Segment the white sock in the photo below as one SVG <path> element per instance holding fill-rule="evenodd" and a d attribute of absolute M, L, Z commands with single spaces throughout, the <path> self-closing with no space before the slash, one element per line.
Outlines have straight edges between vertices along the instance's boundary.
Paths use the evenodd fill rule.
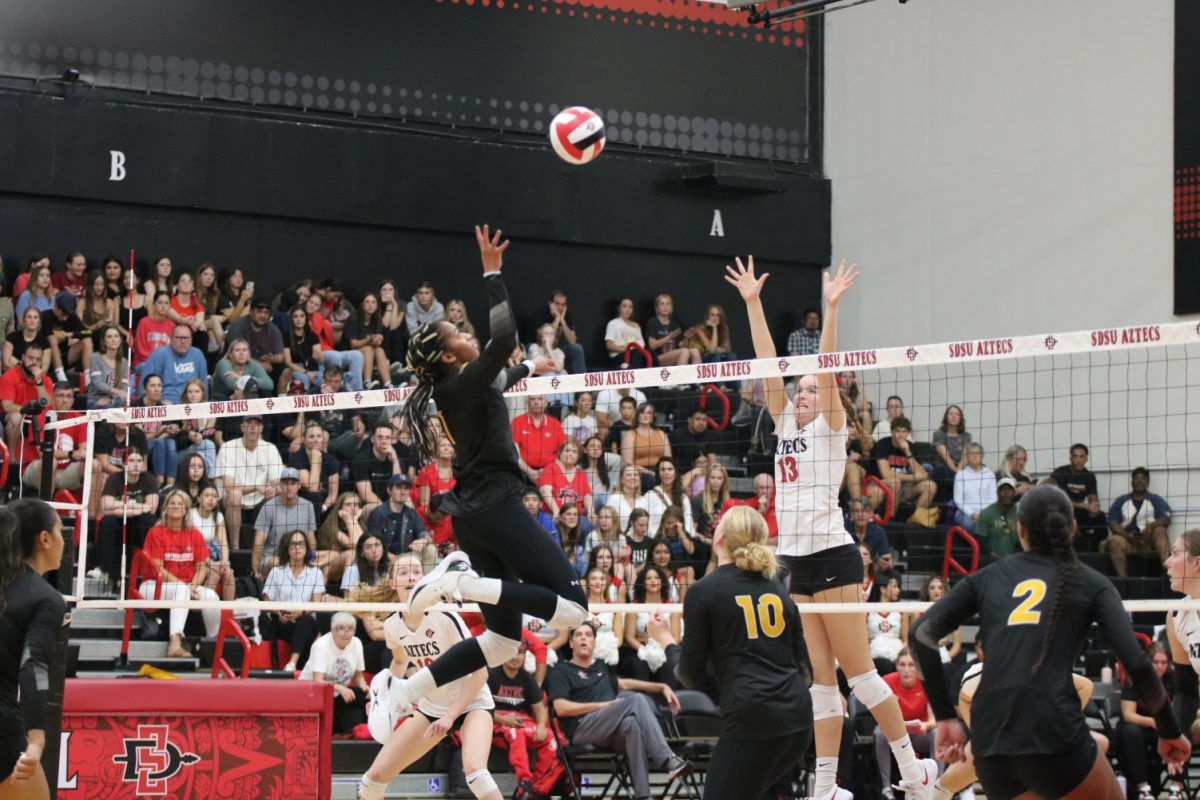
<path fill-rule="evenodd" d="M 58 368 L 55 373 L 58 380 L 63 382 L 67 381 L 67 377 L 65 372 L 63 368 Z"/>
<path fill-rule="evenodd" d="M 910 738 L 906 735 L 901 740 L 890 741 L 889 745 L 896 759 L 903 780 L 920 780 L 925 776 L 913 749 Z"/>
<path fill-rule="evenodd" d="M 464 576 L 459 580 L 458 588 L 465 601 L 473 602 L 491 605 L 498 605 L 500 599 L 502 583 L 499 579 L 470 576 Z"/>
<path fill-rule="evenodd" d="M 361 780 L 358 795 L 359 800 L 383 800 L 387 783 L 377 783 L 369 779 L 364 775 Z"/>
<path fill-rule="evenodd" d="M 817 757 L 815 771 L 814 796 L 818 800 L 824 800 L 833 795 L 836 784 L 836 775 L 839 758 L 835 757 Z"/>

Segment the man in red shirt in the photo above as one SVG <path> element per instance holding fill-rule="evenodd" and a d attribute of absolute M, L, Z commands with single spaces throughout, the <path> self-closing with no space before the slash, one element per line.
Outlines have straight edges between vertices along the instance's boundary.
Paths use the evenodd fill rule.
<path fill-rule="evenodd" d="M 566 438 L 561 424 L 557 419 L 545 414 L 547 403 L 545 395 L 528 395 L 527 400 L 527 413 L 515 417 L 511 423 L 513 438 L 518 450 L 520 468 L 536 483 L 541 470 L 555 460 L 559 448 Z"/>
<path fill-rule="evenodd" d="M 778 530 L 778 522 L 775 512 L 775 488 L 773 476 L 768 473 L 761 473 L 755 476 L 753 484 L 755 497 L 743 500 L 731 498 L 723 503 L 719 512 L 723 513 L 736 505 L 744 505 L 757 509 L 763 516 L 768 526 L 768 545 L 773 547 L 777 544 Z"/>
<path fill-rule="evenodd" d="M 20 411 L 23 406 L 39 397 L 49 403 L 52 398 L 53 384 L 42 368 L 43 346 L 35 342 L 28 345 L 18 367 L 10 369 L 0 376 L 0 404 L 5 416 L 5 440 L 12 458 L 17 459 L 20 454 L 23 418 Z"/>
<path fill-rule="evenodd" d="M 133 366 L 136 367 L 146 360 L 153 350 L 170 345 L 175 324 L 167 315 L 171 301 L 170 293 L 159 290 L 148 310 L 148 315 L 139 322 L 135 335 L 133 359 Z"/>
<path fill-rule="evenodd" d="M 55 476 L 51 485 L 53 489 L 63 489 L 75 491 L 81 488 L 86 457 L 87 424 L 83 423 L 46 432 L 44 427 L 51 409 L 45 409 L 40 413 L 38 426 L 43 436 L 54 435 Z M 25 486 L 35 491 L 40 490 L 42 474 L 42 461 L 37 445 L 30 436 L 25 436 L 23 443 L 23 463 L 27 464 L 22 477 Z M 62 381 L 54 384 L 52 406 L 58 421 L 82 417 L 82 412 L 73 411 L 75 396 L 74 387 L 68 382 Z"/>
<path fill-rule="evenodd" d="M 915 755 L 932 757 L 935 746 L 936 723 L 922 685 L 917 675 L 916 664 L 909 650 L 907 646 L 899 651 L 896 661 L 896 672 L 883 676 L 883 680 L 889 687 L 898 700 L 910 741 Z M 875 751 L 884 790 L 884 797 L 890 797 L 892 749 L 883 732 L 876 726 L 874 733 Z"/>
<path fill-rule="evenodd" d="M 87 265 L 85 256 L 80 251 L 72 251 L 67 258 L 65 271 L 53 274 L 51 278 L 51 284 L 59 292 L 66 291 L 78 298 L 82 298 L 85 292 L 87 281 L 86 275 Z"/>

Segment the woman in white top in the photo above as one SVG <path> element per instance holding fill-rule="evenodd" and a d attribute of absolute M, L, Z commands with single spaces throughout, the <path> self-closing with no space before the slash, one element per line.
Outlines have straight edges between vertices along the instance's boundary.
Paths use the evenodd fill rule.
<path fill-rule="evenodd" d="M 263 598 L 268 601 L 294 603 L 320 602 L 325 596 L 325 578 L 320 569 L 309 565 L 315 557 L 304 531 L 294 531 L 281 537 L 276 555 L 279 566 L 274 567 L 268 575 L 263 588 Z M 293 672 L 301 662 L 307 659 L 308 653 L 319 632 L 314 614 L 301 611 L 277 611 L 271 613 L 275 618 L 275 638 L 289 641 L 292 653 L 284 669 Z"/>
<path fill-rule="evenodd" d="M 622 529 L 628 524 L 630 513 L 637 507 L 642 496 L 640 473 L 636 465 L 628 463 L 621 467 L 619 485 L 615 491 L 608 496 L 604 505 L 618 512 L 619 524 Z"/>
<path fill-rule="evenodd" d="M 387 642 L 394 656 L 390 667 L 377 674 L 372 682 L 368 722 L 372 736 L 384 745 L 361 781 L 358 797 L 362 800 L 382 800 L 388 782 L 442 740 L 452 729 L 461 724 L 463 768 L 474 796 L 486 800 L 501 800 L 502 796 L 487 769 L 492 737 L 494 701 L 487 686 L 487 668 L 482 668 L 438 688 L 420 699 L 414 708 L 396 708 L 390 696 L 389 687 L 393 680 L 403 677 L 409 667 L 418 668 L 426 666 L 470 634 L 461 619 L 453 612 L 429 611 L 422 614 L 408 612 L 394 614 L 383 623 Z M 407 602 L 410 591 L 423 575 L 420 559 L 412 553 L 400 554 L 393 565 L 391 582 L 401 602 Z"/>
<path fill-rule="evenodd" d="M 695 530 L 692 515 L 692 507 L 691 498 L 686 495 L 676 463 L 672 457 L 664 456 L 658 460 L 657 470 L 659 484 L 642 496 L 635 505 L 639 508 L 644 508 L 650 514 L 650 531 L 659 531 L 663 513 L 671 506 L 678 506 L 684 518 L 684 528 L 688 535 L 692 535 Z"/>
<path fill-rule="evenodd" d="M 1172 611 L 1166 614 L 1166 629 L 1176 676 L 1176 715 L 1184 726 L 1197 718 L 1197 709 L 1200 704 L 1197 683 L 1197 674 L 1200 670 L 1200 613 L 1192 609 L 1178 612 Z M 1200 599 L 1200 529 L 1191 529 L 1180 535 L 1173 545 L 1165 564 L 1171 590 L 1185 595 L 1188 600 Z"/>
<path fill-rule="evenodd" d="M 627 347 L 631 343 L 636 343 L 645 347 L 641 325 L 632 319 L 634 304 L 632 299 L 626 297 L 620 299 L 618 307 L 618 317 L 611 320 L 607 323 L 605 334 L 605 345 L 611 361 L 619 364 L 624 358 Z"/>
<path fill-rule="evenodd" d="M 964 451 L 965 465 L 955 474 L 953 494 L 956 507 L 955 522 L 969 532 L 974 532 L 977 520 L 981 511 L 997 501 L 997 478 L 993 471 L 983 464 L 984 452 L 980 444 L 972 442 L 966 446 Z"/>
<path fill-rule="evenodd" d="M 215 485 L 207 484 L 199 491 L 195 504 L 190 513 L 191 524 L 199 530 L 209 548 L 210 554 L 209 570 L 206 585 L 218 593 L 223 600 L 235 600 L 235 584 L 229 556 L 229 548 L 223 515 L 219 510 L 219 493 Z"/>
<path fill-rule="evenodd" d="M 872 664 L 864 616 L 803 613 L 805 603 L 860 602 L 863 574 L 862 559 L 844 525 L 837 498 L 844 472 L 848 409 L 844 406 L 833 373 L 801 376 L 790 404 L 781 377 L 765 378 L 767 406 L 774 419 L 778 440 L 775 457 L 776 513 L 779 526 L 779 553 L 791 568 L 790 592 L 800 608 L 813 671 L 812 695 L 817 759 L 814 796 L 819 800 L 841 797 L 835 783 L 843 717 L 842 699 L 838 690 L 835 663 L 840 664 L 856 697 L 871 711 L 889 743 L 902 773 L 901 789 L 927 799 L 937 773 L 937 762 L 916 760 L 898 702 Z M 746 305 L 756 358 L 777 358 L 760 296 L 767 274 L 756 277 L 752 258 L 746 266 L 738 259 L 736 268 L 727 266 L 726 280 L 738 290 Z M 826 272 L 823 287 L 825 310 L 819 352 L 836 352 L 839 301 L 857 280 L 857 268 L 842 262 L 833 274 Z"/>
<path fill-rule="evenodd" d="M 553 368 L 538 375 L 567 375 L 565 368 L 565 356 L 557 341 L 557 328 L 552 324 L 547 323 L 539 327 L 536 332 L 537 340 L 528 347 L 527 356 L 530 360 L 543 356 L 553 361 Z M 571 401 L 571 393 L 552 393 L 545 395 L 549 405 L 569 406 Z M 564 431 L 566 431 L 566 421 L 564 420 Z M 568 431 L 567 435 L 572 436 Z"/>
<path fill-rule="evenodd" d="M 585 391 L 576 393 L 571 413 L 563 418 L 562 423 L 563 432 L 569 438 L 573 438 L 581 444 L 591 437 L 599 434 L 599 422 L 594 409 L 594 395 L 590 392 Z"/>
<path fill-rule="evenodd" d="M 335 735 L 349 733 L 365 720 L 365 705 L 369 690 L 364 674 L 365 664 L 363 644 L 356 636 L 357 622 L 351 614 L 343 611 L 332 615 L 330 632 L 316 639 L 299 679 L 331 684 L 334 690 L 333 715 L 333 727 Z"/>
<path fill-rule="evenodd" d="M 622 462 L 618 455 L 605 451 L 602 439 L 597 435 L 592 435 L 584 441 L 579 464 L 587 475 L 594 500 L 594 505 L 597 510 L 605 505 L 609 496 L 619 485 Z"/>
<path fill-rule="evenodd" d="M 904 645 L 902 634 L 904 627 L 903 619 L 900 612 L 888 612 L 884 613 L 873 611 L 867 615 L 867 629 L 871 656 L 878 668 L 886 674 L 895 671 L 895 662 Z M 892 603 L 900 600 L 901 590 L 898 574 L 888 571 L 875 576 L 879 587 L 878 603 Z"/>

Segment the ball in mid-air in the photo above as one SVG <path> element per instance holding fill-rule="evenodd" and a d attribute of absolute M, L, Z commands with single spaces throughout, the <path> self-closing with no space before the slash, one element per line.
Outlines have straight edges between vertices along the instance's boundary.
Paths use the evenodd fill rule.
<path fill-rule="evenodd" d="M 603 121 L 597 113 L 585 107 L 576 106 L 567 108 L 554 117 L 550 125 L 549 136 L 553 149 L 560 158 L 569 163 L 577 165 L 587 164 L 600 154 L 606 141 Z"/>

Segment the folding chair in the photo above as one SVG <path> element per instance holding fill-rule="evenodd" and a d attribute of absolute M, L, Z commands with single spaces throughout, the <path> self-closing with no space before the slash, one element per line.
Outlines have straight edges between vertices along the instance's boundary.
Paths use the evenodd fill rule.
<path fill-rule="evenodd" d="M 557 748 L 558 757 L 564 768 L 566 787 L 564 796 L 573 800 L 585 800 L 581 791 L 583 770 L 608 774 L 608 779 L 601 790 L 599 798 L 618 797 L 634 798 L 632 779 L 627 758 L 624 753 L 609 750 L 588 744 L 578 745 L 569 743 L 565 746 Z M 553 702 L 547 702 L 552 726 L 559 728 L 559 718 L 554 709 Z"/>
<path fill-rule="evenodd" d="M 698 800 L 703 796 L 704 779 L 720 732 L 720 721 L 719 710 L 708 695 L 698 691 L 682 689 L 676 692 L 681 709 L 677 715 L 668 714 L 663 718 L 669 742 L 677 755 L 693 762 L 696 768 L 692 774 L 682 776 L 667 784 L 662 794 L 664 798 L 690 798 Z"/>

